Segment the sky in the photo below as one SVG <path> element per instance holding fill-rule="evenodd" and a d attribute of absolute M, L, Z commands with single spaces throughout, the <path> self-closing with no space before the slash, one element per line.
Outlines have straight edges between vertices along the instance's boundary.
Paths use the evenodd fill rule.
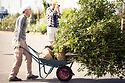
<path fill-rule="evenodd" d="M 33 12 L 37 12 L 38 7 L 39 9 L 43 8 L 42 1 L 43 0 L 0 0 L 0 7 L 2 7 L 2 6 L 7 9 L 8 9 L 9 13 L 14 13 L 21 12 L 21 8 L 26 5 L 31 5 L 33 10 L 35 11 Z M 73 7 L 77 8 L 78 7 L 77 2 L 80 0 L 57 0 L 61 6 L 62 10 L 64 8 L 75 8 Z M 52 0 L 45 0 L 50 3 L 51 3 Z M 22 4 L 19 3 L 22 2 Z M 21 4 L 22 7 L 20 7 Z"/>

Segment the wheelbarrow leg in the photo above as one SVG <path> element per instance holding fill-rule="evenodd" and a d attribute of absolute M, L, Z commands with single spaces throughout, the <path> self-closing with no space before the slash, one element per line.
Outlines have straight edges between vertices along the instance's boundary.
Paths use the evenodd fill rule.
<path fill-rule="evenodd" d="M 73 61 L 70 66 L 70 69 L 72 67 L 73 63 Z"/>
<path fill-rule="evenodd" d="M 54 68 L 55 67 L 51 67 L 49 71 L 47 73 L 45 70 L 45 65 L 44 64 L 40 64 L 39 62 L 39 76 L 43 79 L 44 79 L 51 73 Z M 40 65 L 42 65 L 45 76 L 44 78 L 41 74 L 41 69 Z"/>

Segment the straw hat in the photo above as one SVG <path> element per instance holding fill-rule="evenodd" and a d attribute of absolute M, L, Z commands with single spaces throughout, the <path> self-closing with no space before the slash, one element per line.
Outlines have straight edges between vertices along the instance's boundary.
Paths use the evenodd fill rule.
<path fill-rule="evenodd" d="M 58 1 L 54 0 L 53 3 L 54 4 L 58 4 Z"/>

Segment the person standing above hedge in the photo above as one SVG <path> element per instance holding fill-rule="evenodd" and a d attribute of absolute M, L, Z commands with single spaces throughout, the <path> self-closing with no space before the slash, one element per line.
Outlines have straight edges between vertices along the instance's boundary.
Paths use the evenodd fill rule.
<path fill-rule="evenodd" d="M 52 3 L 52 7 L 47 8 L 47 38 L 50 46 L 53 46 L 55 37 L 56 37 L 57 33 L 57 28 L 61 27 L 60 26 L 59 23 L 58 18 L 61 18 L 60 7 L 59 9 L 60 5 L 59 6 L 57 1 L 53 1 Z"/>

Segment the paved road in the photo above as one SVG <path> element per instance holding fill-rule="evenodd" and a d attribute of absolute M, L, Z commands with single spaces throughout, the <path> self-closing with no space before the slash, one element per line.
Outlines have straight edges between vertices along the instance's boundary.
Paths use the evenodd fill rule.
<path fill-rule="evenodd" d="M 1 32 L 0 30 L 0 83 L 8 83 L 8 75 L 10 72 L 12 65 L 14 61 L 13 55 L 13 51 L 11 43 L 12 38 L 13 34 L 12 32 Z M 95 77 L 93 76 L 88 77 L 84 77 L 85 72 L 77 72 L 77 70 L 79 66 L 76 62 L 73 66 L 72 69 L 75 74 L 72 79 L 72 80 L 69 81 L 69 83 L 125 83 L 125 80 L 119 80 L 119 79 L 115 77 L 111 77 L 108 75 L 99 79 L 95 79 Z M 18 77 L 22 78 L 24 80 L 21 82 L 17 82 L 20 83 L 42 83 L 40 82 L 47 83 L 64 83 L 62 82 L 61 82 L 57 79 L 56 74 L 56 69 L 54 69 L 54 71 L 45 79 L 37 78 L 39 79 L 32 81 L 34 80 L 27 81 L 25 78 L 27 77 L 25 76 L 26 70 L 25 61 L 23 61 L 22 65 L 19 72 Z M 38 51 L 41 51 L 46 44 L 47 43 L 46 36 L 47 35 L 41 35 L 37 33 L 38 34 L 34 33 L 35 34 L 31 33 L 33 34 L 27 34 L 27 43 L 32 47 Z M 38 75 L 38 65 L 34 60 L 33 62 L 33 73 L 37 75 Z M 10 83 L 14 83 L 16 82 L 12 82 Z M 48 70 L 48 67 L 47 68 Z"/>

